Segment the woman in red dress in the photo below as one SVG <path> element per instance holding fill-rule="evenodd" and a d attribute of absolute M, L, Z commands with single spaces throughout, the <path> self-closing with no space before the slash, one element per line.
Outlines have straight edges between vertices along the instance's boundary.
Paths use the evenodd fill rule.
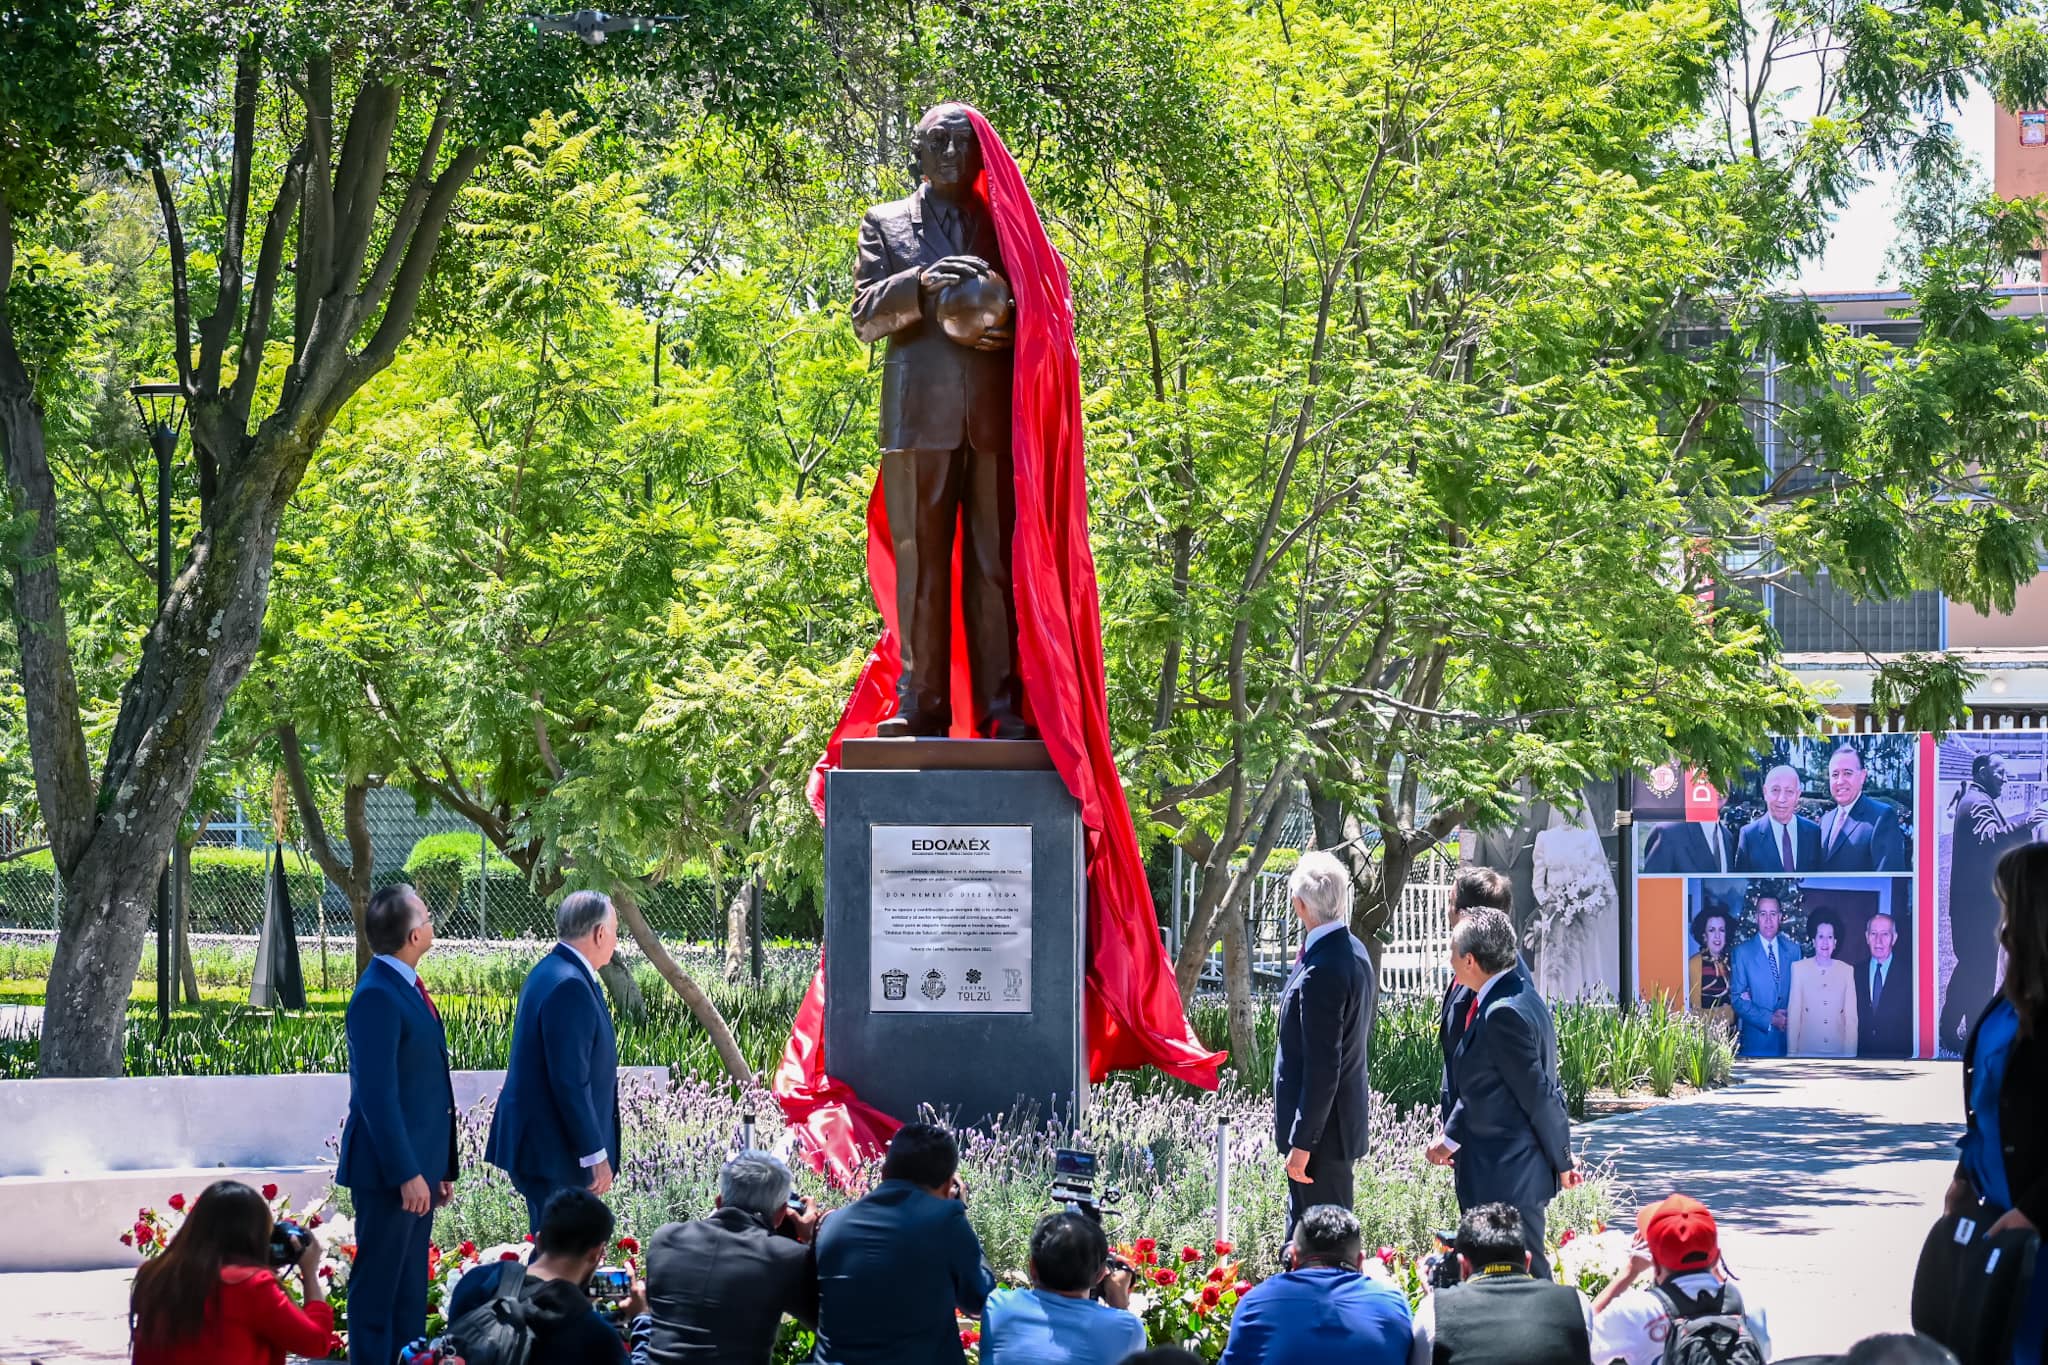
<path fill-rule="evenodd" d="M 336 1347 L 333 1313 L 319 1276 L 320 1246 L 313 1239 L 298 1263 L 306 1301 L 303 1309 L 289 1300 L 271 1267 L 269 1250 L 274 1223 L 269 1205 L 257 1191 L 236 1181 L 220 1181 L 206 1189 L 162 1255 L 140 1267 L 131 1292 L 131 1336 L 133 1365 L 283 1365 L 288 1352 L 318 1359 L 330 1356 Z"/>

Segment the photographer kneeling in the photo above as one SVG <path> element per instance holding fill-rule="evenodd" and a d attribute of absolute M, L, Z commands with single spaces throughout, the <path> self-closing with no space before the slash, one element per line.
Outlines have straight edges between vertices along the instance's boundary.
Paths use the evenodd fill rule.
<path fill-rule="evenodd" d="M 800 1213 L 790 1206 L 794 1178 L 786 1163 L 764 1151 L 742 1151 L 722 1167 L 717 1209 L 701 1220 L 664 1224 L 647 1242 L 648 1303 L 653 1325 L 646 1356 L 651 1365 L 769 1365 L 784 1314 L 815 1329 L 818 1300 L 817 1266 L 811 1242 L 819 1216 L 807 1198 Z"/>
<path fill-rule="evenodd" d="M 629 1360 L 620 1332 L 597 1310 L 586 1290 L 611 1245 L 615 1221 L 609 1208 L 586 1188 L 557 1191 L 545 1205 L 531 1260 L 515 1292 L 525 1306 L 524 1320 L 532 1330 L 532 1344 L 525 1365 L 612 1365 Z M 451 1337 L 459 1336 L 470 1313 L 488 1306 L 500 1291 L 501 1267 L 485 1264 L 464 1273 L 445 1309 Z M 619 1303 L 631 1320 L 636 1345 L 645 1340 L 648 1330 L 644 1285 L 635 1283 Z"/>
<path fill-rule="evenodd" d="M 260 1192 L 240 1182 L 225 1179 L 207 1187 L 161 1255 L 138 1269 L 130 1296 L 134 1365 L 278 1365 L 287 1353 L 326 1358 L 334 1348 L 333 1315 L 319 1274 L 321 1245 L 307 1232 L 303 1244 L 273 1247 L 274 1218 Z M 294 1306 L 278 1282 L 278 1275 L 295 1264 L 302 1276 L 305 1307 Z M 279 1253 L 296 1257 L 279 1262 Z"/>
<path fill-rule="evenodd" d="M 1069 1211 L 1047 1215 L 1037 1223 L 1029 1246 L 1031 1289 L 999 1290 L 990 1297 L 984 1311 L 981 1345 L 982 1365 L 1115 1365 L 1147 1346 L 1143 1324 L 1129 1309 L 1133 1273 L 1127 1265 L 1109 1266 L 1107 1239 L 1099 1223 L 1083 1214 Z M 1099 1285 L 1101 1302 L 1090 1297 Z"/>

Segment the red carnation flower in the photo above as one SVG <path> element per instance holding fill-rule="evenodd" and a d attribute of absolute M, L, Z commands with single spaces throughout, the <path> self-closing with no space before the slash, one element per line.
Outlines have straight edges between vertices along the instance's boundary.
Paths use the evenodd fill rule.
<path fill-rule="evenodd" d="M 138 1244 L 144 1246 L 150 1245 L 154 1239 L 154 1232 L 146 1222 L 137 1222 L 134 1227 L 134 1234 Z"/>
<path fill-rule="evenodd" d="M 1184 1246 L 1180 1252 L 1182 1263 L 1193 1263 L 1201 1258 L 1201 1253 L 1192 1246 Z"/>
<path fill-rule="evenodd" d="M 1178 1281 L 1178 1274 L 1170 1269 L 1159 1269 L 1154 1272 L 1153 1276 L 1155 1283 L 1162 1287 L 1170 1287 Z"/>
<path fill-rule="evenodd" d="M 621 1252 L 631 1255 L 639 1253 L 641 1246 L 637 1239 L 629 1235 L 618 1238 L 618 1247 Z"/>
<path fill-rule="evenodd" d="M 1201 1297 L 1204 1304 L 1213 1307 L 1220 1302 L 1222 1292 L 1219 1286 L 1212 1284 L 1203 1288 Z"/>
<path fill-rule="evenodd" d="M 129 1232 L 124 1232 L 119 1239 L 124 1246 L 134 1246 L 134 1241 L 133 1234 Z"/>
<path fill-rule="evenodd" d="M 169 1207 L 174 1211 L 183 1212 L 186 1206 L 185 1196 L 181 1193 L 174 1193 L 167 1202 Z"/>
<path fill-rule="evenodd" d="M 261 1188 L 262 1197 L 267 1201 L 276 1200 L 280 1188 L 274 1183 L 266 1183 Z"/>
<path fill-rule="evenodd" d="M 1219 1257 L 1226 1257 L 1232 1254 L 1234 1250 L 1234 1244 L 1226 1240 L 1217 1240 L 1214 1244 L 1214 1252 Z"/>
<path fill-rule="evenodd" d="M 980 1334 L 977 1328 L 968 1327 L 960 1329 L 959 1336 L 960 1343 L 963 1348 L 968 1348 L 977 1345 L 980 1339 Z"/>

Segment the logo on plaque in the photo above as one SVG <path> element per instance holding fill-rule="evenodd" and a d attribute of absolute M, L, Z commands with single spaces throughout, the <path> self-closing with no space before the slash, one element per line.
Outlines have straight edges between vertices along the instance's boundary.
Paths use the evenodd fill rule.
<path fill-rule="evenodd" d="M 946 983 L 942 974 L 934 969 L 926 974 L 920 990 L 926 998 L 936 1001 L 944 997 L 946 993 Z"/>
<path fill-rule="evenodd" d="M 907 994 L 908 974 L 900 970 L 892 970 L 881 973 L 884 998 L 890 1001 L 900 1001 L 905 999 Z"/>

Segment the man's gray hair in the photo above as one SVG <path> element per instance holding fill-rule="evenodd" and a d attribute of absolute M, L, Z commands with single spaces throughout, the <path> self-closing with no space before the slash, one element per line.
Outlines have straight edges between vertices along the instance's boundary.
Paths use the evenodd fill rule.
<path fill-rule="evenodd" d="M 1451 933 L 1451 949 L 1454 956 L 1473 956 L 1480 967 L 1490 974 L 1501 972 L 1515 965 L 1518 956 L 1515 932 L 1511 921 L 1503 912 L 1489 908 L 1476 908 L 1465 912 Z"/>
<path fill-rule="evenodd" d="M 1288 888 L 1290 897 L 1301 902 L 1318 924 L 1329 924 L 1349 917 L 1351 890 L 1348 868 L 1335 855 L 1324 851 L 1311 851 L 1303 855 L 1289 877 Z"/>
<path fill-rule="evenodd" d="M 563 899 L 556 911 L 556 924 L 558 939 L 564 942 L 574 942 L 588 937 L 615 909 L 606 894 L 591 889 L 572 893 Z"/>
<path fill-rule="evenodd" d="M 772 1221 L 790 1198 L 793 1188 L 793 1173 L 783 1161 L 771 1153 L 746 1149 L 725 1162 L 720 1174 L 720 1196 L 724 1207 L 742 1209 Z"/>

